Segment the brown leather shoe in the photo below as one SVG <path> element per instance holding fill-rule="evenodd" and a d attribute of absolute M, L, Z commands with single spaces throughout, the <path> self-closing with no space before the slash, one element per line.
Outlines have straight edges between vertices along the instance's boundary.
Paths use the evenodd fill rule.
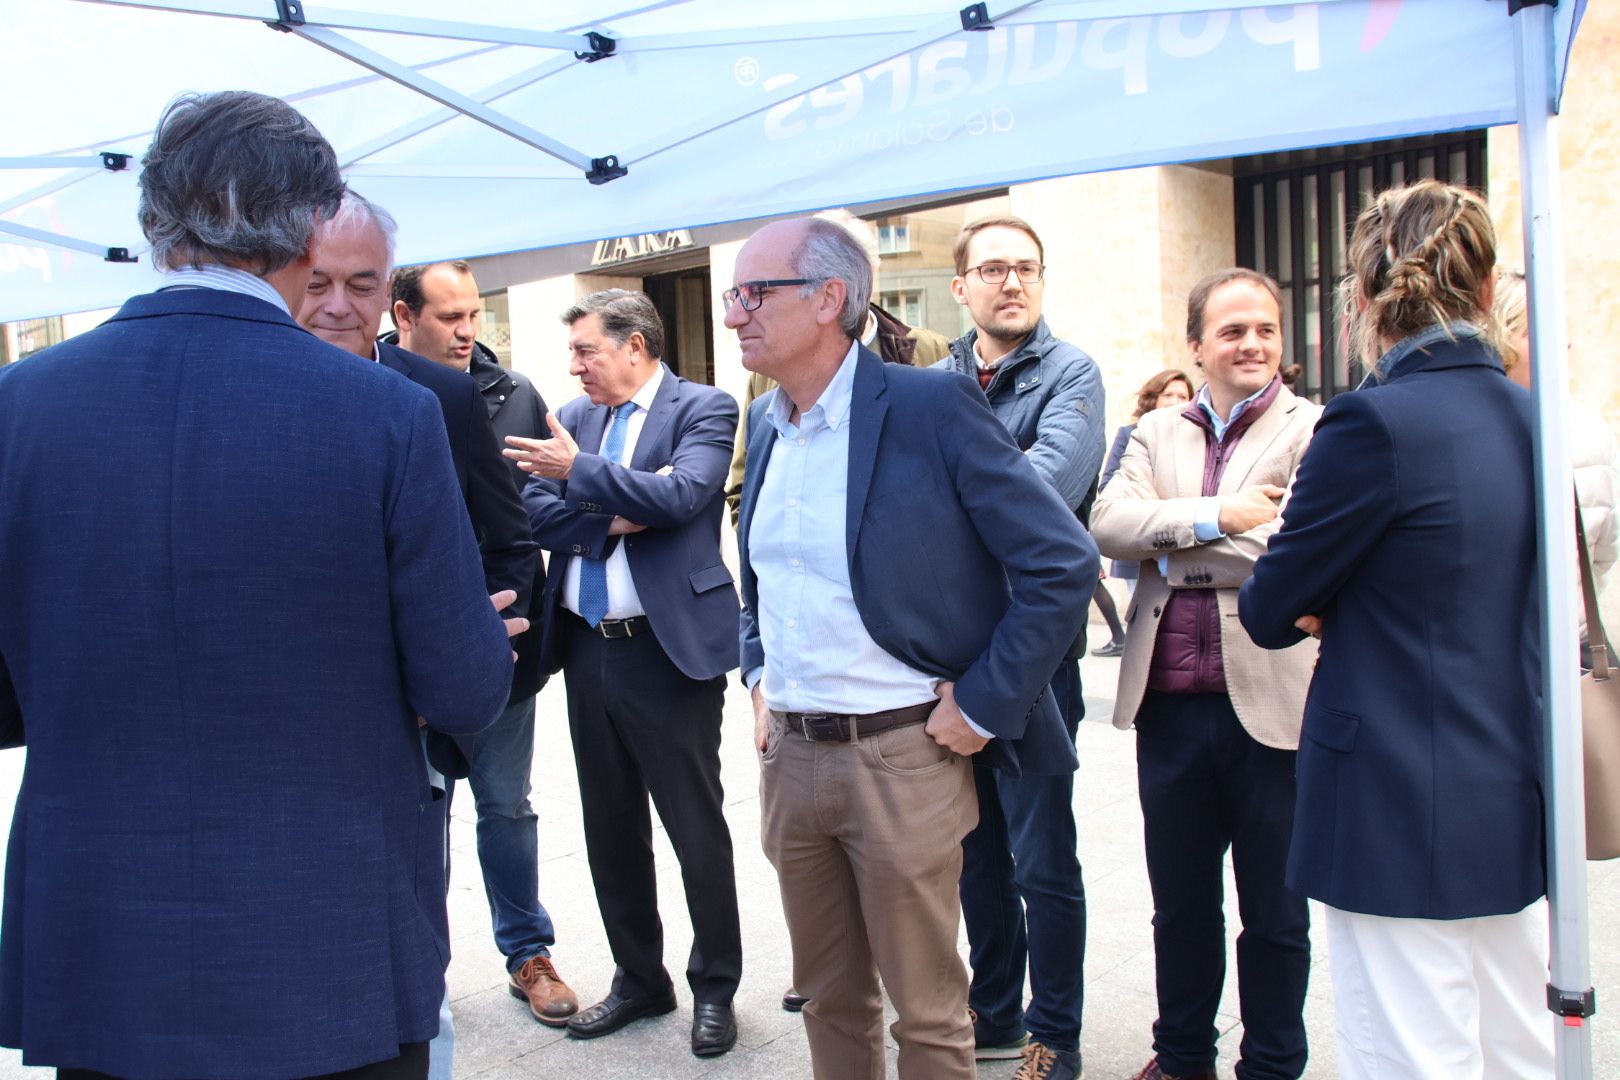
<path fill-rule="evenodd" d="M 578 1011 L 579 1005 L 577 995 L 558 975 L 548 956 L 536 955 L 527 960 L 511 977 L 509 989 L 512 996 L 526 1001 L 534 1018 L 544 1024 L 555 1027 L 565 1026 L 569 1018 Z"/>
<path fill-rule="evenodd" d="M 1161 1069 L 1155 1056 L 1147 1064 L 1134 1080 L 1218 1080 L 1217 1074 L 1213 1071 L 1197 1074 L 1191 1074 L 1184 1076 L 1177 1076 L 1164 1073 Z"/>

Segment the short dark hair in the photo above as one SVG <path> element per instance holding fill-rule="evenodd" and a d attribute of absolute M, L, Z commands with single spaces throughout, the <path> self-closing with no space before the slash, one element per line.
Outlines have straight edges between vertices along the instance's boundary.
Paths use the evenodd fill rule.
<path fill-rule="evenodd" d="M 967 252 L 972 239 L 978 232 L 991 227 L 1004 227 L 1023 232 L 1030 237 L 1036 245 L 1040 259 L 1044 264 L 1044 246 L 1037 232 L 1027 221 L 1012 215 L 1003 215 L 981 218 L 965 226 L 956 239 L 953 249 L 953 256 L 955 271 L 958 276 L 964 275 L 968 268 L 966 264 Z"/>
<path fill-rule="evenodd" d="M 662 358 L 664 350 L 664 328 L 658 312 L 651 299 L 643 292 L 615 288 L 591 293 L 581 298 L 563 313 L 560 321 L 569 326 L 590 314 L 598 314 L 603 332 L 622 347 L 632 333 L 640 333 L 650 357 L 657 360 Z"/>
<path fill-rule="evenodd" d="M 345 189 L 334 150 L 316 128 L 299 112 L 280 99 L 244 91 L 181 95 L 166 108 L 142 163 L 138 220 L 152 248 L 152 260 L 161 270 L 217 263 L 243 265 L 261 276 L 280 270 L 305 252 L 319 220 L 337 212 Z"/>
<path fill-rule="evenodd" d="M 1233 282 L 1246 282 L 1262 288 L 1270 294 L 1277 306 L 1280 318 L 1282 307 L 1282 295 L 1279 285 L 1271 276 L 1249 268 L 1231 267 L 1214 272 L 1202 279 L 1194 286 L 1189 295 L 1186 334 L 1187 342 L 1197 342 L 1203 338 L 1206 305 L 1215 290 Z"/>
<path fill-rule="evenodd" d="M 472 266 L 466 260 L 451 260 L 397 268 L 390 277 L 390 303 L 403 301 L 413 316 L 419 316 L 425 304 L 425 296 L 422 290 L 421 281 L 426 272 L 438 266 L 446 266 L 462 274 L 472 275 Z"/>

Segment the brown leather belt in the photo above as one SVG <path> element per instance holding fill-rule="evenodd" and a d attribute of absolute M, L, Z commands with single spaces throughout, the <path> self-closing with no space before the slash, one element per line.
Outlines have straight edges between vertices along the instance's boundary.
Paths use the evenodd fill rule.
<path fill-rule="evenodd" d="M 863 736 L 875 735 L 892 729 L 925 721 L 937 705 L 936 700 L 900 709 L 859 715 L 786 712 L 775 713 L 791 731 L 803 735 L 808 741 L 829 741 L 852 742 Z"/>
<path fill-rule="evenodd" d="M 636 616 L 624 619 L 604 619 L 594 628 L 584 619 L 573 612 L 562 609 L 573 621 L 579 629 L 610 639 L 628 638 L 651 633 L 650 622 L 646 616 Z"/>

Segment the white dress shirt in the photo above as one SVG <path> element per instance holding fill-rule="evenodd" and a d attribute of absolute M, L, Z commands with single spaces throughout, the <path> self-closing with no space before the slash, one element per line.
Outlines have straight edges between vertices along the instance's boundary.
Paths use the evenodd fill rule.
<path fill-rule="evenodd" d="M 765 702 L 777 711 L 861 714 L 901 708 L 933 700 L 937 679 L 900 661 L 881 648 L 866 631 L 853 597 L 846 546 L 850 413 L 857 349 L 854 344 L 817 404 L 801 415 L 798 426 L 789 422 L 794 403 L 779 389 L 764 417 L 775 430 L 774 444 L 756 501 L 749 533 L 749 560 L 758 582 L 757 620 L 766 661 L 764 667 L 747 674 L 749 687 L 762 679 Z"/>
<path fill-rule="evenodd" d="M 613 621 L 645 615 L 628 563 L 625 542 L 628 536 L 621 536 L 606 561 L 605 572 L 609 607 L 604 617 Z M 630 399 L 638 406 L 628 419 L 622 449 L 616 464 L 629 466 L 647 417 L 665 374 L 664 366 L 660 363 L 652 376 Z M 563 604 L 569 611 L 579 615 L 579 584 L 581 556 L 571 557 L 565 576 Z M 604 445 L 614 420 L 610 415 L 603 433 Z"/>

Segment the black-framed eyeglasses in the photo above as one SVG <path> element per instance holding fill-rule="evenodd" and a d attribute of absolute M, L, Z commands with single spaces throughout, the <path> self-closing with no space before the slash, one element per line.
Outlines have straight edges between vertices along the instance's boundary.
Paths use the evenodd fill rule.
<path fill-rule="evenodd" d="M 1029 261 L 1011 265 L 999 262 L 990 262 L 969 268 L 966 273 L 977 273 L 986 285 L 999 285 L 1004 283 L 1010 273 L 1015 274 L 1021 283 L 1030 284 L 1042 281 L 1045 268 L 1043 264 Z"/>
<path fill-rule="evenodd" d="M 825 279 L 816 279 L 794 278 L 795 279 L 774 279 L 743 282 L 722 294 L 723 306 L 728 310 L 740 300 L 744 311 L 758 310 L 767 292 L 775 288 L 820 284 Z"/>

